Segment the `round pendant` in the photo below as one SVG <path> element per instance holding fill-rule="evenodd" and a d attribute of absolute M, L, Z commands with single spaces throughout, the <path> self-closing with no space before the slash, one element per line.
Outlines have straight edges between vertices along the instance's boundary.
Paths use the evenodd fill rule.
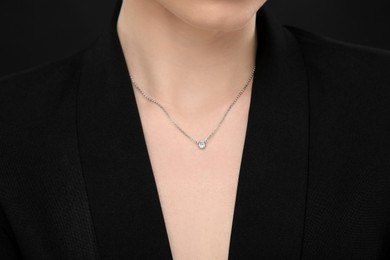
<path fill-rule="evenodd" d="M 206 141 L 202 140 L 201 140 L 197 142 L 199 149 L 205 149 L 206 147 Z"/>

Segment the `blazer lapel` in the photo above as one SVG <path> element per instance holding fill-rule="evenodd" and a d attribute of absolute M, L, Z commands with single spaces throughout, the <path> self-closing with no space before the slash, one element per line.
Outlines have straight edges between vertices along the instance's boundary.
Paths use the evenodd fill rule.
<path fill-rule="evenodd" d="M 126 65 L 116 31 L 116 20 L 115 18 L 107 34 L 102 35 L 92 50 L 86 55 L 80 84 L 78 106 L 78 121 L 80 150 L 82 166 L 99 248 L 102 259 L 168 259 L 172 258 L 157 190 L 144 138 L 140 119 Z M 119 5 L 116 11 L 116 18 L 119 11 Z"/>
<path fill-rule="evenodd" d="M 299 259 L 303 234 L 304 224 L 306 188 L 308 167 L 308 87 L 305 69 L 301 53 L 297 42 L 293 35 L 276 22 L 268 14 L 264 6 L 257 16 L 258 47 L 257 54 L 257 68 L 252 93 L 248 124 L 239 180 L 230 246 L 230 259 Z"/>
<path fill-rule="evenodd" d="M 252 93 L 247 132 L 239 180 L 232 231 L 229 259 L 252 259 L 260 257 L 264 259 L 295 259 L 299 257 L 303 232 L 306 186 L 308 138 L 308 109 L 306 77 L 300 52 L 293 36 L 274 22 L 261 10 L 258 14 L 258 40 L 257 66 Z M 137 108 L 126 64 L 116 31 L 116 20 L 120 7 L 120 1 L 114 19 L 109 29 L 85 55 L 78 97 L 78 130 L 81 161 L 99 250 L 103 259 L 172 259 L 169 243 L 157 190 Z"/>

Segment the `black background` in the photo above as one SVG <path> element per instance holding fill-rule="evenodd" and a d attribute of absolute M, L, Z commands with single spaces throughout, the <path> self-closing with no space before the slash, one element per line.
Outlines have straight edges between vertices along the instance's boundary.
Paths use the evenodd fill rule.
<path fill-rule="evenodd" d="M 0 0 L 0 76 L 12 73 L 67 56 L 83 48 L 93 41 L 108 22 L 113 10 L 116 0 L 36 0 L 32 1 L 22 0 Z M 354 43 L 390 50 L 390 0 L 372 0 L 368 1 L 358 0 L 268 0 L 268 4 L 275 15 L 282 23 L 299 27 L 337 39 Z"/>

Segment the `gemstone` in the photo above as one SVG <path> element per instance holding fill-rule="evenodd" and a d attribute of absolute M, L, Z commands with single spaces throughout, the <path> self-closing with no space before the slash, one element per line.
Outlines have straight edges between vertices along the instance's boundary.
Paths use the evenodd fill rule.
<path fill-rule="evenodd" d="M 201 141 L 197 141 L 199 142 L 197 143 L 199 148 L 201 149 L 205 149 L 206 145 L 206 141 L 203 140 L 199 140 Z"/>

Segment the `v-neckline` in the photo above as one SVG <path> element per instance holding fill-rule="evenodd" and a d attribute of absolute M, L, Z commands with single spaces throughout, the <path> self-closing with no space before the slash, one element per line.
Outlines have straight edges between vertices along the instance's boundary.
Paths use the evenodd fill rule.
<path fill-rule="evenodd" d="M 265 13 L 264 7 L 257 13 L 258 47 L 256 62 L 257 69 L 253 84 L 247 126 L 238 182 L 229 247 L 229 259 L 264 258 L 299 259 L 303 235 L 305 210 L 308 155 L 308 89 L 303 61 L 296 38 Z M 145 259 L 172 259 L 172 255 L 159 197 L 144 136 L 140 117 L 122 49 L 117 35 L 115 18 L 109 29 L 85 55 L 78 99 L 78 130 L 81 162 L 100 255 L 104 259 L 140 258 Z M 120 7 L 120 3 L 115 11 L 118 15 Z"/>

